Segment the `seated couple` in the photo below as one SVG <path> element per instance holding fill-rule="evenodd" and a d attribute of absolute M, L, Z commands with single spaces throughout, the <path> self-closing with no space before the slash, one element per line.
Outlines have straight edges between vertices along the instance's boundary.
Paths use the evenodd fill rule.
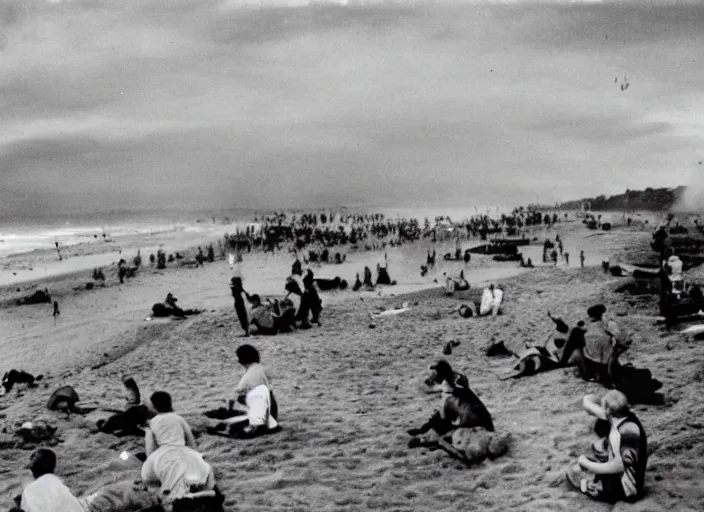
<path fill-rule="evenodd" d="M 206 416 L 223 421 L 213 428 L 208 428 L 208 433 L 239 438 L 251 438 L 281 430 L 278 421 L 278 405 L 272 391 L 267 373 L 260 361 L 259 351 L 251 345 L 246 344 L 240 346 L 236 351 L 238 362 L 245 368 L 245 372 L 235 388 L 232 398 L 228 400 L 226 410 L 219 409 L 207 412 Z"/>
<path fill-rule="evenodd" d="M 212 469 L 196 451 L 184 446 L 168 445 L 155 450 L 146 460 L 141 469 L 141 485 L 125 482 L 105 486 L 80 498 L 76 498 L 65 484 L 54 474 L 57 462 L 56 454 L 52 450 L 44 448 L 37 449 L 31 456 L 29 467 L 35 480 L 25 487 L 21 495 L 15 497 L 15 505 L 10 512 L 123 512 L 127 510 L 140 510 L 144 512 L 222 512 L 224 499 L 217 487 Z"/>
<path fill-rule="evenodd" d="M 296 314 L 295 308 L 292 301 L 288 299 L 271 301 L 263 303 L 259 295 L 255 294 L 250 296 L 251 312 L 251 316 L 250 325 L 255 326 L 258 334 L 273 335 L 284 332 L 289 332 L 295 328 Z"/>
<path fill-rule="evenodd" d="M 592 445 L 593 456 L 581 455 L 567 471 L 568 482 L 581 492 L 593 499 L 613 504 L 618 501 L 633 502 L 643 495 L 648 454 L 646 433 L 640 421 L 630 409 L 629 402 L 624 394 L 616 390 L 609 390 L 599 402 L 595 395 L 587 395 L 583 400 L 583 406 L 586 411 L 597 418 L 595 430 L 600 439 Z"/>

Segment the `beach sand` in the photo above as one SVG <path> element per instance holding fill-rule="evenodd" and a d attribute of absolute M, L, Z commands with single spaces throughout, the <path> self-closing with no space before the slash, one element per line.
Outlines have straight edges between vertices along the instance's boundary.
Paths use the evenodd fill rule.
<path fill-rule="evenodd" d="M 485 357 L 487 344 L 501 340 L 513 347 L 544 340 L 553 329 L 546 316 L 547 309 L 573 323 L 585 316 L 586 307 L 601 301 L 640 337 L 626 356 L 638 366 L 646 366 L 664 383 L 667 405 L 635 407 L 648 433 L 651 450 L 645 499 L 634 505 L 618 504 L 613 511 L 692 511 L 704 509 L 704 401 L 704 345 L 655 325 L 656 302 L 617 294 L 614 290 L 623 280 L 601 272 L 600 260 L 652 256 L 643 248 L 650 238 L 650 229 L 620 228 L 599 235 L 574 222 L 558 226 L 572 265 L 543 266 L 529 271 L 474 255 L 465 273 L 473 285 L 499 281 L 506 287 L 504 316 L 463 319 L 454 312 L 463 301 L 444 296 L 432 279 L 442 280 L 442 271 L 457 274 L 464 264 L 442 261 L 442 254 L 453 249 L 454 244 L 438 245 L 438 267 L 423 279 L 418 274 L 428 246 L 422 243 L 388 250 L 391 275 L 400 285 L 360 294 L 349 292 L 323 293 L 322 327 L 279 336 L 242 338 L 227 284 L 232 271 L 224 260 L 198 268 L 145 269 L 120 287 L 111 271 L 105 288 L 73 290 L 89 281 L 89 271 L 53 278 L 47 285 L 61 305 L 61 316 L 54 326 L 50 305 L 13 306 L 13 300 L 39 283 L 0 290 L 3 370 L 15 368 L 46 375 L 40 386 L 0 397 L 1 501 L 7 507 L 30 475 L 24 468 L 31 451 L 18 446 L 11 430 L 16 423 L 45 419 L 59 427 L 58 473 L 77 495 L 105 482 L 139 477 L 139 463 L 133 458 L 121 461 L 119 453 L 141 451 L 141 440 L 95 433 L 92 416 L 68 416 L 46 410 L 48 395 L 60 385 L 73 384 L 81 399 L 122 406 L 121 375 L 134 375 L 145 398 L 158 389 L 171 392 L 177 409 L 200 434 L 207 422 L 200 412 L 221 405 L 243 372 L 234 358 L 237 346 L 248 341 L 260 350 L 280 406 L 281 434 L 246 441 L 199 435 L 199 447 L 215 470 L 231 511 L 355 511 L 360 510 L 605 511 L 613 508 L 595 503 L 567 488 L 562 474 L 567 465 L 590 447 L 592 422 L 580 406 L 582 395 L 604 389 L 573 377 L 573 369 L 562 369 L 518 380 L 500 381 L 497 376 L 511 360 Z M 469 377 L 470 384 L 491 411 L 498 431 L 512 434 L 511 451 L 502 457 L 467 469 L 441 451 L 408 450 L 406 429 L 420 425 L 438 405 L 438 397 L 419 391 L 429 364 L 443 357 Z M 281 254 L 246 254 L 242 268 L 248 292 L 280 297 L 293 256 Z M 338 275 L 352 283 L 356 272 L 384 261 L 383 251 L 349 253 L 347 263 L 314 269 L 320 278 Z M 205 309 L 203 314 L 180 321 L 144 320 L 169 291 L 177 295 L 180 306 Z M 377 320 L 375 329 L 368 328 L 370 311 L 408 301 L 410 312 Z M 450 340 L 461 341 L 451 356 L 442 356 L 442 347 Z M 541 246 L 533 245 L 527 253 L 538 264 Z M 585 250 L 588 268 L 579 269 L 578 250 Z M 639 247 L 642 252 L 625 252 L 628 247 Z"/>

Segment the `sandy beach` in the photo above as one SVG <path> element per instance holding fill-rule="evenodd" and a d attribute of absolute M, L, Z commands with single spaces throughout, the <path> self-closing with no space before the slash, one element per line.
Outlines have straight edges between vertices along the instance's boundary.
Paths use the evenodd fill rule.
<path fill-rule="evenodd" d="M 172 393 L 175 407 L 192 425 L 205 458 L 214 467 L 230 511 L 484 510 L 489 511 L 696 511 L 704 508 L 704 462 L 703 344 L 655 325 L 656 300 L 632 298 L 614 291 L 622 281 L 600 270 L 601 261 L 649 256 L 650 226 L 618 227 L 610 232 L 592 232 L 578 222 L 567 222 L 538 236 L 539 240 L 560 233 L 571 264 L 542 265 L 539 242 L 523 251 L 538 267 L 530 270 L 474 255 L 470 264 L 442 261 L 441 254 L 454 248 L 453 242 L 437 243 L 438 266 L 422 279 L 419 270 L 429 244 L 422 242 L 383 251 L 350 251 L 344 264 L 313 267 L 317 277 L 340 277 L 353 283 L 355 274 L 388 258 L 391 275 L 400 284 L 373 292 L 323 292 L 322 327 L 276 336 L 243 338 L 233 310 L 228 282 L 233 271 L 223 259 L 199 268 L 144 268 L 120 286 L 115 274 L 116 253 L 82 254 L 79 245 L 60 272 L 45 272 L 37 281 L 26 282 L 46 256 L 46 269 L 53 268 L 48 253 L 15 259 L 15 265 L 35 268 L 4 280 L 0 296 L 2 371 L 16 368 L 45 376 L 39 387 L 0 396 L 1 499 L 7 506 L 30 476 L 23 468 L 31 450 L 18 444 L 12 430 L 17 423 L 45 419 L 59 428 L 59 473 L 76 495 L 110 481 L 137 479 L 140 465 L 133 457 L 122 462 L 119 453 L 141 451 L 141 438 L 119 438 L 96 432 L 92 416 L 56 414 L 45 409 L 50 391 L 65 384 L 74 386 L 82 400 L 122 405 L 121 375 L 133 375 L 146 397 L 158 389 Z M 644 499 L 633 505 L 601 506 L 568 489 L 562 475 L 567 464 L 590 447 L 592 422 L 580 406 L 582 395 L 603 389 L 573 377 L 573 369 L 562 369 L 518 380 L 500 381 L 497 376 L 511 360 L 485 356 L 486 345 L 499 340 L 512 347 L 545 339 L 552 329 L 545 312 L 550 310 L 572 323 L 584 317 L 587 306 L 601 302 L 639 337 L 625 357 L 639 366 L 647 366 L 664 385 L 666 405 L 635 407 L 648 433 L 651 452 Z M 512 434 L 512 446 L 505 456 L 467 469 L 441 451 L 408 450 L 406 430 L 423 422 L 437 405 L 438 397 L 421 393 L 420 386 L 429 364 L 442 357 L 467 374 L 470 384 L 491 411 L 498 430 Z M 280 404 L 281 433 L 255 440 L 230 440 L 206 435 L 203 411 L 221 405 L 242 373 L 233 353 L 245 340 L 259 348 Z M 462 302 L 439 291 L 443 271 L 455 276 L 462 268 L 473 287 L 496 281 L 506 289 L 504 314 L 496 318 L 461 318 L 455 311 Z M 245 254 L 242 270 L 246 290 L 266 296 L 281 297 L 293 257 L 287 252 Z M 146 320 L 153 304 L 170 292 L 177 296 L 182 307 L 204 309 L 202 314 L 180 321 Z M 175 250 L 216 240 L 217 232 L 195 237 L 183 233 L 183 239 L 134 240 L 122 246 L 123 254 L 160 246 Z M 38 286 L 48 287 L 62 309 L 55 324 L 49 305 L 14 306 L 14 300 Z M 396 306 L 409 301 L 410 312 L 378 320 L 375 330 L 368 327 L 370 311 Z M 106 286 L 85 290 L 93 266 L 106 266 Z M 444 344 L 454 340 L 461 342 L 450 356 L 441 356 Z M 586 268 L 579 268 L 578 251 L 585 250 Z"/>

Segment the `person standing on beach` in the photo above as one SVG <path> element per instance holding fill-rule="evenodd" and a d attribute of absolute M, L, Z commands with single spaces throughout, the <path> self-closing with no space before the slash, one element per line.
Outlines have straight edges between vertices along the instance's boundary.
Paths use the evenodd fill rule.
<path fill-rule="evenodd" d="M 569 266 L 569 252 L 565 252 L 564 255 L 565 262 L 566 266 Z"/>
<path fill-rule="evenodd" d="M 241 326 L 244 332 L 244 337 L 249 336 L 250 330 L 249 314 L 245 302 L 245 297 L 249 300 L 249 296 L 243 287 L 243 279 L 240 275 L 236 275 L 231 278 L 230 286 L 232 295 L 234 299 L 234 307 Z"/>
<path fill-rule="evenodd" d="M 54 301 L 53 304 L 53 312 L 54 322 L 56 323 L 57 318 L 60 314 L 58 301 Z"/>
<path fill-rule="evenodd" d="M 584 268 L 584 263 L 585 259 L 584 252 L 582 249 L 580 252 L 580 264 L 581 268 Z"/>

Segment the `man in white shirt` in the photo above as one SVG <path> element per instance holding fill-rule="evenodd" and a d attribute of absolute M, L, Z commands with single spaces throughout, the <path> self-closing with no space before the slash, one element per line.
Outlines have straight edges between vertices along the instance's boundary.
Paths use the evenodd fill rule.
<path fill-rule="evenodd" d="M 51 449 L 40 448 L 31 455 L 29 466 L 35 480 L 24 488 L 17 507 L 13 511 L 34 512 L 84 512 L 78 500 L 54 473 L 56 465 L 56 455 Z"/>

